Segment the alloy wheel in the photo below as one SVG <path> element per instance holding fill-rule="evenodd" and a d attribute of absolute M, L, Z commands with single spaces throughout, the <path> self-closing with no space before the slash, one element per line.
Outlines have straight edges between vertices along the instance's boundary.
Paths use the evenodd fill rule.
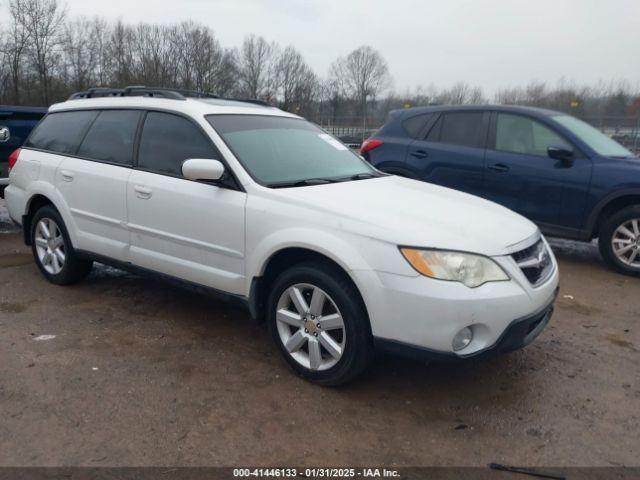
<path fill-rule="evenodd" d="M 332 298 L 323 290 L 316 286 L 304 283 L 299 283 L 291 286 L 282 293 L 277 304 L 276 319 L 277 328 L 280 339 L 286 350 L 293 359 L 302 366 L 311 370 L 326 370 L 336 365 L 342 356 L 345 348 L 346 332 L 343 317 Z"/>
<path fill-rule="evenodd" d="M 64 266 L 66 258 L 66 250 L 63 236 L 59 227 L 55 221 L 49 218 L 43 218 L 38 221 L 35 230 L 35 245 L 38 259 L 42 266 L 49 274 L 56 275 L 60 273 Z"/>
<path fill-rule="evenodd" d="M 611 240 L 613 251 L 619 261 L 628 266 L 635 268 L 640 268 L 640 218 L 627 220 L 617 227 L 612 236 Z"/>

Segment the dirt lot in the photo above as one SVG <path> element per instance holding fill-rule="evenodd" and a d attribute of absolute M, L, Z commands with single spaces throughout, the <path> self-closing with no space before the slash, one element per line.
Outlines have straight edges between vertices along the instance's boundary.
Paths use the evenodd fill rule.
<path fill-rule="evenodd" d="M 640 342 L 640 280 L 613 274 L 599 260 L 594 247 L 554 242 L 561 267 L 561 291 L 554 318 L 545 332 L 528 348 L 499 358 L 456 366 L 429 365 L 391 357 L 380 357 L 363 379 L 345 388 L 329 389 L 313 386 L 291 374 L 261 325 L 253 324 L 246 313 L 210 299 L 160 283 L 99 266 L 87 281 L 69 288 L 49 285 L 38 272 L 19 235 L 3 222 L 0 208 L 0 465 L 243 465 L 335 466 L 340 465 L 484 465 L 490 462 L 539 466 L 585 466 L 640 465 L 640 375 L 638 369 Z M 42 335 L 56 335 L 50 340 L 37 339 Z"/>

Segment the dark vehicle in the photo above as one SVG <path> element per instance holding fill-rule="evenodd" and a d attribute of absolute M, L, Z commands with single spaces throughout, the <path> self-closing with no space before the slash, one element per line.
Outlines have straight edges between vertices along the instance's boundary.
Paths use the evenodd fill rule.
<path fill-rule="evenodd" d="M 4 189 L 8 183 L 9 155 L 21 146 L 28 136 L 31 131 L 40 120 L 47 112 L 47 108 L 4 106 L 0 105 L 0 198 L 4 193 Z"/>
<path fill-rule="evenodd" d="M 371 163 L 382 171 L 429 182 L 464 191 L 499 203 L 533 220 L 547 235 L 585 241 L 599 238 L 600 253 L 608 263 L 623 273 L 640 275 L 640 159 L 616 142 L 581 120 L 563 113 L 527 107 L 507 106 L 437 106 L 393 111 L 385 125 L 362 145 L 361 154 Z"/>

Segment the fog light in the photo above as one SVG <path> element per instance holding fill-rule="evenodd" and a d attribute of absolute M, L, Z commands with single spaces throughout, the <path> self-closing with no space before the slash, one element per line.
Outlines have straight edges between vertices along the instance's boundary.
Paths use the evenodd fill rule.
<path fill-rule="evenodd" d="M 473 338 L 473 332 L 470 327 L 465 327 L 458 332 L 453 339 L 452 343 L 452 347 L 454 351 L 458 351 L 463 349 L 470 344 Z"/>

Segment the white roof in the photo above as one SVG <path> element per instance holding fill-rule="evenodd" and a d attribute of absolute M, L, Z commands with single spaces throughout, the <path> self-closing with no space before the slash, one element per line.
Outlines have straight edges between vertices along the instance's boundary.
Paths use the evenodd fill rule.
<path fill-rule="evenodd" d="M 170 99 L 155 97 L 130 96 L 126 97 L 101 97 L 70 100 L 53 105 L 49 108 L 49 112 L 93 108 L 115 108 L 113 107 L 159 109 L 184 113 L 194 117 L 212 114 L 235 114 L 280 116 L 284 117 L 299 118 L 298 116 L 283 111 L 275 107 L 263 106 L 241 101 L 233 100 L 206 98 L 187 98 L 183 100 Z"/>

